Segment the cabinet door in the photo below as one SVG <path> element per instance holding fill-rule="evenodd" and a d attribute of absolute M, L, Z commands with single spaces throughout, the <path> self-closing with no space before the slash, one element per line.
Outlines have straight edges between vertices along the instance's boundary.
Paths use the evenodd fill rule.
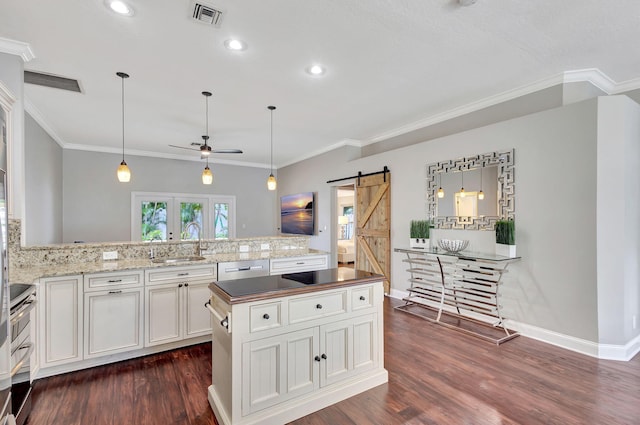
<path fill-rule="evenodd" d="M 84 293 L 84 315 L 85 319 L 84 342 L 84 352 L 85 358 L 90 358 L 143 348 L 143 331 L 142 302 L 143 292 L 142 288 L 134 289 L 115 290 Z"/>
<path fill-rule="evenodd" d="M 318 327 L 308 329 L 245 343 L 242 349 L 242 363 L 248 373 L 242 375 L 242 414 L 246 415 L 277 404 L 294 397 L 311 392 L 318 387 L 318 362 L 313 359 L 317 356 L 318 338 Z"/>
<path fill-rule="evenodd" d="M 212 330 L 212 317 L 209 311 L 204 306 L 211 294 L 208 288 L 208 282 L 197 283 L 189 282 L 182 288 L 185 301 L 183 305 L 185 310 L 183 317 L 185 318 L 184 338 L 189 338 L 203 335 L 210 334 Z"/>
<path fill-rule="evenodd" d="M 41 279 L 39 294 L 43 294 L 39 305 L 40 330 L 39 334 L 40 340 L 40 355 L 41 367 L 53 366 L 82 360 L 82 321 L 83 313 L 82 290 L 82 276 L 65 276 L 65 277 Z"/>
<path fill-rule="evenodd" d="M 145 304 L 146 308 L 145 321 L 145 346 L 152 346 L 182 340 L 181 322 L 180 293 L 183 284 L 173 284 L 159 285 L 145 288 Z"/>
<path fill-rule="evenodd" d="M 371 314 L 353 318 L 349 320 L 325 325 L 320 327 L 320 350 L 322 358 L 320 366 L 320 382 L 321 386 L 329 385 L 373 368 L 377 365 L 377 323 L 375 314 Z"/>

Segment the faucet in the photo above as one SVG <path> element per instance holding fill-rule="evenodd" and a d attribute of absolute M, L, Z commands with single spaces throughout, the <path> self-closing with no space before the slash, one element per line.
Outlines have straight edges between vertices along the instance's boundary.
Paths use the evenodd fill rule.
<path fill-rule="evenodd" d="M 150 243 L 151 245 L 149 253 L 149 257 L 152 261 L 155 257 L 155 255 L 152 244 L 156 240 L 158 240 L 158 242 L 162 242 L 162 240 L 160 236 L 156 234 L 151 238 Z"/>
<path fill-rule="evenodd" d="M 193 221 L 194 222 L 189 222 L 185 227 L 185 232 L 189 234 L 189 230 L 192 226 L 196 228 L 198 236 L 198 238 L 197 255 L 202 256 L 203 247 L 201 235 L 201 228 L 199 224 L 197 222 Z"/>

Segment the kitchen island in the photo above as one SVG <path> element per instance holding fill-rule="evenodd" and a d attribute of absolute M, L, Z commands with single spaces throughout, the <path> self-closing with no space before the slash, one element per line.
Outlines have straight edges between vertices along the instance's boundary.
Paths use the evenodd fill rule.
<path fill-rule="evenodd" d="M 219 423 L 226 425 L 249 424 L 284 424 L 388 381 L 388 375 L 384 367 L 383 334 L 383 276 L 353 269 L 329 269 L 324 270 L 210 283 L 209 288 L 212 294 L 208 307 L 214 317 L 212 352 L 212 384 L 208 390 L 209 401 Z"/>

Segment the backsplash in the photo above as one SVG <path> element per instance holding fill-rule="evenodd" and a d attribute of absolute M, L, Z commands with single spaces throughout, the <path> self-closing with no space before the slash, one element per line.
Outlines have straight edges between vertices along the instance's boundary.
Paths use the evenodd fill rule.
<path fill-rule="evenodd" d="M 10 218 L 8 229 L 8 245 L 9 267 L 22 267 L 36 265 L 41 266 L 49 264 L 58 265 L 87 262 L 92 263 L 103 261 L 103 251 L 117 251 L 119 260 L 148 259 L 151 247 L 156 257 L 188 256 L 197 254 L 198 241 L 182 242 L 178 241 L 164 242 L 114 242 L 48 245 L 22 247 L 20 243 L 21 231 L 20 220 Z M 293 250 L 308 250 L 309 236 L 287 236 L 281 237 L 275 236 L 224 240 L 203 240 L 203 253 L 208 254 Z"/>

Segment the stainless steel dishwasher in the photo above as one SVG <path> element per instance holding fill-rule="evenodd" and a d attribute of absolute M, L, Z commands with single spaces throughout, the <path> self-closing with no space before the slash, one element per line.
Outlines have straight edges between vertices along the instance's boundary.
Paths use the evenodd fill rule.
<path fill-rule="evenodd" d="M 264 276 L 269 276 L 269 259 L 261 259 L 259 260 L 245 260 L 229 262 L 222 262 L 218 263 L 218 270 L 217 277 L 218 281 L 222 281 L 246 278 Z"/>

